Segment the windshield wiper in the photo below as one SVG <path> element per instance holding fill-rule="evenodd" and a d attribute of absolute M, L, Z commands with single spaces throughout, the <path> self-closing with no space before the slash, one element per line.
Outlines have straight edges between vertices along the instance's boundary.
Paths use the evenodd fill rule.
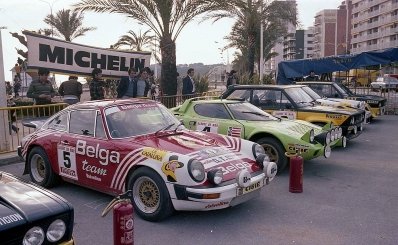
<path fill-rule="evenodd" d="M 261 116 L 268 117 L 268 116 L 258 112 L 248 111 L 242 111 L 241 113 L 253 114 L 256 115 Z"/>
<path fill-rule="evenodd" d="M 170 128 L 175 125 L 175 123 L 171 123 L 173 124 L 170 124 L 162 128 L 155 132 L 155 136 L 156 135 L 161 131 L 164 131 L 169 129 Z"/>

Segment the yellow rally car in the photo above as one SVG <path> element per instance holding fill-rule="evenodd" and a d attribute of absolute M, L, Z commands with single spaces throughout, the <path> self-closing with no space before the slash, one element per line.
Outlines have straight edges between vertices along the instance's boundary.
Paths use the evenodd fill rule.
<path fill-rule="evenodd" d="M 304 120 L 322 126 L 330 122 L 334 125 L 342 127 L 344 136 L 348 139 L 356 138 L 362 132 L 365 119 L 365 111 L 360 109 L 350 108 L 339 108 L 328 106 L 320 105 L 314 102 L 313 98 L 311 97 L 303 90 L 301 85 L 237 85 L 229 87 L 220 97 L 224 99 L 231 99 L 246 100 L 253 104 L 277 117 L 292 119 L 297 119 Z"/>

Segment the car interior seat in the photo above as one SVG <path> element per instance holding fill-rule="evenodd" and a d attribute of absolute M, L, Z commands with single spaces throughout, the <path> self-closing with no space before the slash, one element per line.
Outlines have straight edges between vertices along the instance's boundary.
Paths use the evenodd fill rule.
<path fill-rule="evenodd" d="M 260 104 L 260 100 L 257 94 L 256 93 L 253 97 L 253 99 L 252 104 L 256 106 L 259 106 Z"/>

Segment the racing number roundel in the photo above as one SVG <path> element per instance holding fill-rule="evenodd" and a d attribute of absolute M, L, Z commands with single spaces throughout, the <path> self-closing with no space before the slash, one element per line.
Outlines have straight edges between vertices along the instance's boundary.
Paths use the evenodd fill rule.
<path fill-rule="evenodd" d="M 78 180 L 78 178 L 76 168 L 76 156 L 75 147 L 66 146 L 62 145 L 58 145 L 57 149 L 58 161 L 59 171 L 59 175 L 76 180 Z"/>

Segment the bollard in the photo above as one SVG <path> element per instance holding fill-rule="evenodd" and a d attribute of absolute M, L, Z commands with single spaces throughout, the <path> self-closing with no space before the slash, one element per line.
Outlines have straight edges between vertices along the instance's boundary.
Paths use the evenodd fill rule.
<path fill-rule="evenodd" d="M 303 159 L 300 155 L 296 153 L 296 154 L 285 153 L 286 156 L 290 158 L 289 180 L 289 192 L 294 193 L 302 193 L 303 191 Z"/>
<path fill-rule="evenodd" d="M 107 206 L 102 213 L 102 217 L 106 216 L 106 215 L 113 207 L 113 229 L 114 245 L 134 245 L 134 227 L 133 206 L 131 203 L 131 190 L 127 191 L 127 192 L 120 195 L 112 200 Z"/>

